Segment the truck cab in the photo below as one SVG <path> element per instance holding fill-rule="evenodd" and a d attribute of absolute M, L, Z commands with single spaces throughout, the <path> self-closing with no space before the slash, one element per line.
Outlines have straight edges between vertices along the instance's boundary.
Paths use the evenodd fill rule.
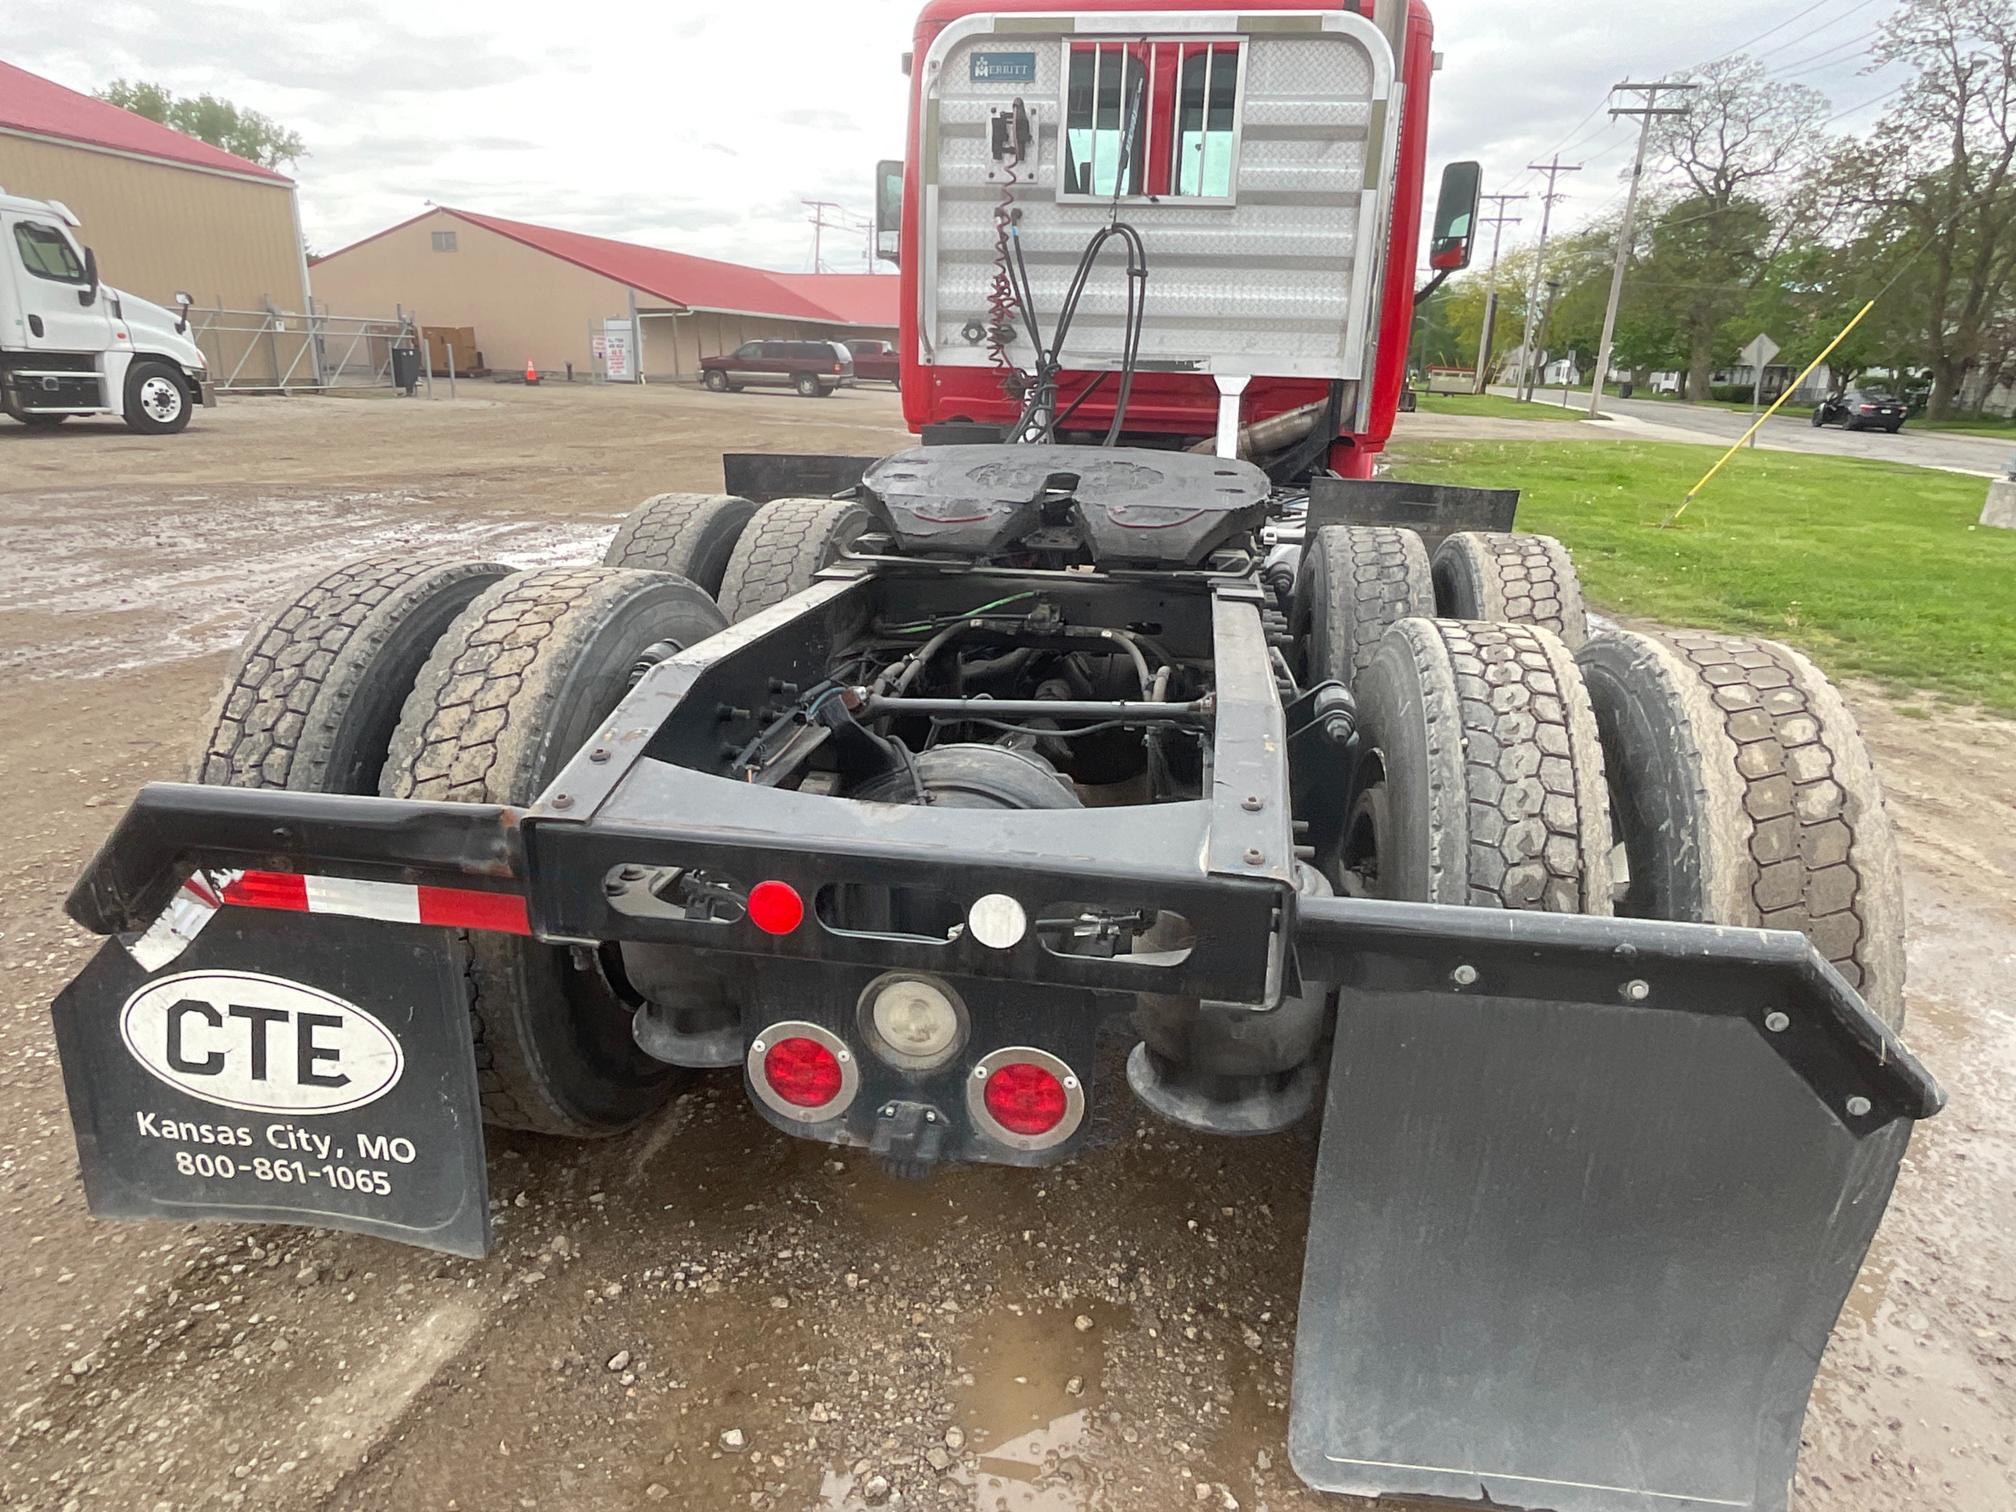
<path fill-rule="evenodd" d="M 185 429 L 195 405 L 214 403 L 205 357 L 188 329 L 188 295 L 178 295 L 179 312 L 169 310 L 100 282 L 95 254 L 78 239 L 79 219 L 63 203 L 10 196 L 0 189 L 0 411 L 33 428 L 51 428 L 73 415 L 115 415 L 140 434 L 170 434 Z"/>

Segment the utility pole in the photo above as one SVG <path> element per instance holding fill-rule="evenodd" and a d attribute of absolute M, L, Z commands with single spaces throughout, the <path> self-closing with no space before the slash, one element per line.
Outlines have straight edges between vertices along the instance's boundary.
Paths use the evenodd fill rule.
<path fill-rule="evenodd" d="M 864 224 L 867 226 L 872 269 L 873 221 L 864 222 L 862 218 L 839 203 L 825 200 L 800 199 L 812 212 L 808 218 L 814 227 L 814 247 L 813 272 L 824 272 L 822 252 L 823 246 L 823 231 L 830 228 L 837 231 L 860 230 Z M 836 213 L 837 219 L 827 220 L 828 211 Z"/>
<path fill-rule="evenodd" d="M 1484 200 L 1494 201 L 1499 212 L 1496 216 L 1480 218 L 1480 223 L 1494 226 L 1492 249 L 1487 280 L 1487 296 L 1477 358 L 1473 392 L 1480 394 L 1486 392 L 1488 367 L 1494 330 L 1497 299 L 1496 278 L 1503 224 L 1517 224 L 1522 217 L 1504 215 L 1504 204 L 1529 197 L 1524 194 L 1481 195 Z"/>
<path fill-rule="evenodd" d="M 1561 173 L 1581 171 L 1581 165 L 1566 165 L 1561 163 L 1557 152 L 1548 165 L 1529 163 L 1528 170 L 1547 174 L 1547 190 L 1543 197 L 1543 211 L 1532 279 L 1529 290 L 1521 352 L 1521 398 L 1530 401 L 1533 393 L 1533 343 L 1540 296 L 1545 253 L 1552 207 L 1558 197 L 1554 184 Z"/>
<path fill-rule="evenodd" d="M 1700 86 L 1686 81 L 1663 81 L 1643 84 L 1626 81 L 1613 87 L 1612 96 L 1629 93 L 1642 96 L 1642 103 L 1634 106 L 1611 106 L 1610 117 L 1638 116 L 1642 122 L 1625 202 L 1588 409 L 1592 419 L 1599 414 L 1602 389 L 1610 363 L 1615 325 L 1621 294 L 1621 287 L 1632 244 L 1633 221 L 1651 122 L 1656 117 L 1685 115 L 1687 111 L 1685 104 L 1661 107 L 1657 104 L 1660 93 L 1689 91 Z"/>

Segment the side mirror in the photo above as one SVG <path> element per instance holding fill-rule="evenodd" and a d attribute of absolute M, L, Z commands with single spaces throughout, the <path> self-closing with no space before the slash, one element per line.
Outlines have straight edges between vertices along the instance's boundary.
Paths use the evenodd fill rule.
<path fill-rule="evenodd" d="M 194 299 L 187 291 L 177 291 L 174 296 L 174 301 L 180 312 L 180 317 L 175 327 L 177 335 L 186 333 L 189 323 L 189 312 Z"/>
<path fill-rule="evenodd" d="M 99 273 L 94 249 L 87 246 L 84 250 L 85 272 L 88 286 L 77 293 L 80 305 L 87 307 L 95 303 L 100 287 Z"/>
<path fill-rule="evenodd" d="M 1476 161 L 1451 162 L 1444 169 L 1436 208 L 1429 252 L 1429 266 L 1437 272 L 1453 272 L 1467 267 L 1471 260 L 1481 194 L 1481 165 Z"/>
<path fill-rule="evenodd" d="M 875 220 L 876 254 L 879 259 L 899 264 L 903 201 L 904 162 L 898 160 L 883 160 L 876 165 Z"/>

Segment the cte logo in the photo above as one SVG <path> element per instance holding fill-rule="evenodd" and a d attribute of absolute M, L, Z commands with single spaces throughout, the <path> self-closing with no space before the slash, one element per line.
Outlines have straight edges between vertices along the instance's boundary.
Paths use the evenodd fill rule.
<path fill-rule="evenodd" d="M 305 985 L 247 972 L 188 972 L 152 982 L 130 996 L 121 1013 L 121 1036 L 129 1051 L 148 1072 L 172 1087 L 213 1104 L 260 1112 L 328 1113 L 363 1107 L 391 1090 L 403 1071 L 403 1052 L 397 1039 L 373 1015 L 337 997 Z"/>

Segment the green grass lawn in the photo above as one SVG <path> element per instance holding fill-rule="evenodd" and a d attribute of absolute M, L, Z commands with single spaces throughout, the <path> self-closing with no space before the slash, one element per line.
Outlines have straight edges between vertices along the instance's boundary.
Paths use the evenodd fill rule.
<path fill-rule="evenodd" d="M 1520 487 L 1519 527 L 1560 537 L 1573 551 L 1592 604 L 1665 623 L 1765 634 L 1804 649 L 1834 677 L 1874 679 L 1897 691 L 1924 689 L 2016 716 L 2016 532 L 1976 526 L 1987 484 L 1981 479 L 1867 460 L 1757 451 L 1735 457 L 1672 529 L 1657 528 L 1719 454 L 1716 448 L 1651 443 L 1419 442 L 1392 447 L 1395 475 L 1420 481 Z"/>
<path fill-rule="evenodd" d="M 1416 398 L 1420 412 L 1425 413 L 1561 423 L 1587 419 L 1582 409 L 1565 409 L 1555 404 L 1531 403 L 1491 394 L 1478 395 L 1462 394 L 1457 395 L 1420 393 Z"/>

